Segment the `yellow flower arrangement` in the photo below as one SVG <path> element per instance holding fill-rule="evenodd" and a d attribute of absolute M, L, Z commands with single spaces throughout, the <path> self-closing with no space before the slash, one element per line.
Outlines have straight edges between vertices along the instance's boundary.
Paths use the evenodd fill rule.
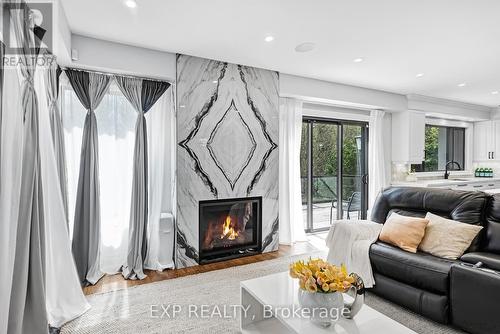
<path fill-rule="evenodd" d="M 343 264 L 339 267 L 331 264 L 321 259 L 314 259 L 310 258 L 307 262 L 301 260 L 291 264 L 290 267 L 290 277 L 299 279 L 299 285 L 301 289 L 310 292 L 330 293 L 337 292 L 345 292 L 351 288 L 355 280 L 353 276 L 348 274 L 346 268 Z"/>

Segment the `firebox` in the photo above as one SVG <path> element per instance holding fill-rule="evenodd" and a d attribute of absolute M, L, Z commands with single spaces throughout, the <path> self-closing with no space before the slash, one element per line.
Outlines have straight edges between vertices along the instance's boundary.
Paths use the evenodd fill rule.
<path fill-rule="evenodd" d="M 199 263 L 201 264 L 260 253 L 262 245 L 262 197 L 247 197 L 245 198 L 239 198 L 203 201 L 199 201 Z"/>

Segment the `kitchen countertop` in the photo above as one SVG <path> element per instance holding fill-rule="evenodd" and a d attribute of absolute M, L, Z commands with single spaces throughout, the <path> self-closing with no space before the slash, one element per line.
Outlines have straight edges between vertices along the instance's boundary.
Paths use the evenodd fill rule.
<path fill-rule="evenodd" d="M 463 177 L 465 178 L 458 177 L 460 178 L 444 179 L 432 179 L 413 181 L 397 181 L 390 183 L 394 186 L 402 186 L 425 187 L 441 187 L 457 185 L 474 184 L 484 183 L 499 182 L 500 178 L 498 177 L 489 178 L 479 177 Z"/>

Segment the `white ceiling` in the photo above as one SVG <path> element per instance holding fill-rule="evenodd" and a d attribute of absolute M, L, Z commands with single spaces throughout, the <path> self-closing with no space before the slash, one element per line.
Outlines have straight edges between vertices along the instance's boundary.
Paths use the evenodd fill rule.
<path fill-rule="evenodd" d="M 500 105 L 500 94 L 492 95 L 492 91 L 500 90 L 500 1 L 494 0 L 247 0 L 137 0 L 138 7 L 134 9 L 126 7 L 123 0 L 62 0 L 73 33 L 159 50 L 193 55 L 276 70 L 286 73 L 405 94 L 419 94 L 491 106 Z M 317 48 L 307 53 L 297 53 L 293 49 L 302 42 L 314 42 Z M 268 43 L 263 40 L 268 35 L 275 36 L 274 41 Z M 365 60 L 359 64 L 352 61 L 360 56 Z M 416 73 L 424 73 L 424 77 L 416 78 Z M 467 82 L 465 87 L 456 86 L 462 82 Z"/>

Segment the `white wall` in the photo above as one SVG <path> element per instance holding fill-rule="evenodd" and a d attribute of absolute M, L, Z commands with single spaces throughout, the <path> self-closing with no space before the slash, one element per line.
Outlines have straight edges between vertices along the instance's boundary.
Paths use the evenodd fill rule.
<path fill-rule="evenodd" d="M 473 104 L 454 101 L 424 96 L 412 94 L 407 96 L 408 108 L 410 110 L 426 113 L 424 114 L 428 117 L 432 117 L 451 120 L 462 121 L 478 121 L 490 119 L 494 110 L 493 108 Z"/>
<path fill-rule="evenodd" d="M 346 108 L 324 105 L 315 104 L 311 103 L 303 103 L 303 116 L 307 116 L 325 118 L 345 120 L 361 121 L 368 122 L 369 120 L 369 114 L 370 114 L 368 110 L 363 110 Z"/>
<path fill-rule="evenodd" d="M 294 98 L 310 102 L 327 104 L 360 109 L 382 109 L 390 111 L 402 111 L 407 109 L 406 96 L 382 91 L 347 85 L 291 75 L 285 74 L 280 74 L 280 96 Z"/>
<path fill-rule="evenodd" d="M 175 81 L 176 71 L 176 55 L 172 53 L 163 52 L 121 44 L 73 34 L 71 40 L 71 48 L 77 51 L 78 55 L 78 60 L 62 65 L 68 66 L 117 73 L 141 76 L 166 80 L 171 81 Z"/>
<path fill-rule="evenodd" d="M 492 115 L 491 119 L 500 119 L 500 107 L 495 107 L 497 108 L 493 108 Z"/>

